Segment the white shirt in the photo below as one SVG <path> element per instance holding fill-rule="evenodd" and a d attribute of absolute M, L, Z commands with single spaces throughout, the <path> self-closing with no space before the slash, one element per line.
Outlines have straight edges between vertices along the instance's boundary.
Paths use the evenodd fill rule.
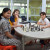
<path fill-rule="evenodd" d="M 43 24 L 45 21 L 47 26 L 49 23 L 50 23 L 48 19 L 46 17 L 43 21 L 42 18 L 40 18 L 39 22 L 41 22 Z"/>

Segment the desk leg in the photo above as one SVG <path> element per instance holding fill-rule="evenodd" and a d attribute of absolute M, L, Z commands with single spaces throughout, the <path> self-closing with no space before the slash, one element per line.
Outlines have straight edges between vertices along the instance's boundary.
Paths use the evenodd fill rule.
<path fill-rule="evenodd" d="M 23 50 L 24 50 L 24 35 L 22 38 L 22 46 Z"/>

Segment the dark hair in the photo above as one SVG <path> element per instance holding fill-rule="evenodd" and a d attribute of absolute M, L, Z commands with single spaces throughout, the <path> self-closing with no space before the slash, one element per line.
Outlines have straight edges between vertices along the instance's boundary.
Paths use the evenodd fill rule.
<path fill-rule="evenodd" d="M 15 15 L 13 14 L 17 11 L 18 11 L 20 15 L 20 11 L 17 9 L 15 9 L 12 14 L 13 17 Z"/>
<path fill-rule="evenodd" d="M 2 12 L 0 15 L 0 21 L 2 19 L 1 16 L 2 16 Z"/>
<path fill-rule="evenodd" d="M 9 8 L 4 8 L 1 14 L 0 13 L 0 21 L 2 19 L 1 16 L 3 16 L 3 13 L 5 13 L 10 10 L 11 11 Z"/>
<path fill-rule="evenodd" d="M 44 12 L 41 12 L 40 15 L 42 14 L 45 15 L 47 14 Z"/>

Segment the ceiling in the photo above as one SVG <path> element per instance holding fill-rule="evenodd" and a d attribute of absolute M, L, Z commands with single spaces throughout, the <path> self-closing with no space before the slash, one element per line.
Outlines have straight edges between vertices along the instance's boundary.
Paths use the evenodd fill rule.
<path fill-rule="evenodd" d="M 27 3 L 27 0 L 13 0 L 14 3 Z M 0 0 L 0 2 L 10 2 L 12 0 Z M 43 1 L 41 0 L 28 0 L 31 1 Z M 49 1 L 50 1 L 50 0 L 46 0 Z"/>
<path fill-rule="evenodd" d="M 13 3 L 27 3 L 27 0 L 13 0 Z M 11 0 L 0 0 L 0 2 L 11 2 Z"/>

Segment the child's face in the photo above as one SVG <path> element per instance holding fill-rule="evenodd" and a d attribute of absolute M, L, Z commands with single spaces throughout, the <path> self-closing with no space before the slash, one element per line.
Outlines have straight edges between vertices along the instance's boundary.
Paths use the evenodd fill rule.
<path fill-rule="evenodd" d="M 17 16 L 19 16 L 19 11 L 16 11 L 14 15 Z"/>
<path fill-rule="evenodd" d="M 46 15 L 41 14 L 42 21 L 43 20 L 44 20 L 46 16 Z"/>

